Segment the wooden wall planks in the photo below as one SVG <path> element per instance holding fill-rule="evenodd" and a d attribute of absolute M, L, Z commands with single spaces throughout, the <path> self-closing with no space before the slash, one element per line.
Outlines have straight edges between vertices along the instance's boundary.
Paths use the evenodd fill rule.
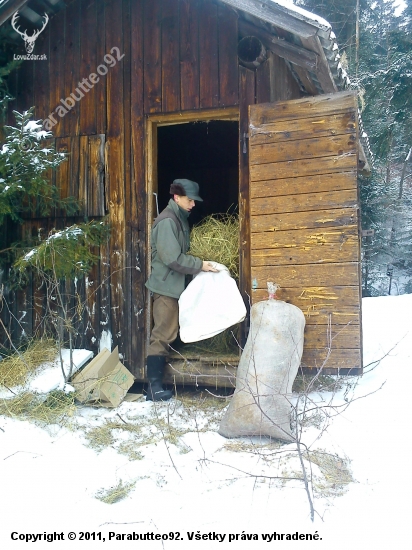
<path fill-rule="evenodd" d="M 112 226 L 112 237 L 108 246 L 100 247 L 101 262 L 90 275 L 83 291 L 86 302 L 85 337 L 88 347 L 96 337 L 95 350 L 102 332 L 111 333 L 114 346 L 118 343 L 126 365 L 142 380 L 144 373 L 144 353 L 146 332 L 145 303 L 147 208 L 145 161 L 145 117 L 154 113 L 178 113 L 182 110 L 240 106 L 239 171 L 239 209 L 242 221 L 242 287 L 247 301 L 250 294 L 251 269 L 267 269 L 262 259 L 279 263 L 278 269 L 290 268 L 287 246 L 279 246 L 273 236 L 296 227 L 294 258 L 300 261 L 312 229 L 324 231 L 326 218 L 331 229 L 324 238 L 329 260 L 337 260 L 340 244 L 339 225 L 348 225 L 345 235 L 345 264 L 351 272 L 354 250 L 350 228 L 357 222 L 353 178 L 355 155 L 347 161 L 346 173 L 332 175 L 306 158 L 291 163 L 285 150 L 283 163 L 277 163 L 275 175 L 271 161 L 264 164 L 265 174 L 254 164 L 250 170 L 254 184 L 249 188 L 248 106 L 260 102 L 299 98 L 300 92 L 284 60 L 274 54 L 255 72 L 239 66 L 237 57 L 238 15 L 233 9 L 212 0 L 126 0 L 118 1 L 76 0 L 55 16 L 42 36 L 50 58 L 43 66 L 26 63 L 16 75 L 17 104 L 23 109 L 35 103 L 40 116 L 46 116 L 102 63 L 106 52 L 115 55 L 116 62 L 82 98 L 62 117 L 55 115 L 57 123 L 52 132 L 59 138 L 58 147 L 70 144 L 70 161 L 54 176 L 61 178 L 63 192 L 85 199 L 84 215 L 102 216 L 107 208 Z M 279 144 L 294 140 L 297 132 L 306 132 L 307 143 L 300 150 L 301 157 L 306 157 L 318 146 L 317 137 L 329 136 L 329 166 L 333 164 L 342 142 L 351 136 L 349 108 L 344 121 L 338 120 L 325 126 L 320 123 L 329 111 L 327 101 L 321 116 L 305 123 L 283 111 L 276 132 L 269 122 L 255 140 L 264 161 L 266 149 L 281 151 Z M 329 315 L 328 305 L 322 304 L 310 317 L 323 331 Z M 286 213 L 268 209 L 264 203 L 268 193 L 289 205 Z M 343 319 L 360 320 L 355 304 L 350 303 L 341 310 Z M 310 208 L 319 203 L 319 191 L 323 192 L 322 217 L 309 216 Z M 308 210 L 296 215 L 296 201 L 291 197 L 297 191 Z M 103 188 L 98 166 L 102 159 L 102 139 L 104 142 L 105 179 Z M 346 192 L 345 208 L 337 208 L 335 192 Z M 251 263 L 250 230 L 257 253 Z M 297 290 L 292 284 L 286 291 L 295 299 Z M 38 310 L 31 322 L 32 327 L 40 322 Z M 262 124 L 266 124 L 263 107 L 259 113 Z M 302 109 L 310 110 L 310 102 L 302 102 Z M 41 301 L 40 291 L 34 289 L 37 303 Z M 325 257 L 316 256 L 321 268 Z M 118 59 L 113 47 L 125 57 Z M 35 219 L 33 227 L 44 223 Z M 268 178 L 264 185 L 260 183 L 263 176 Z M 264 291 L 259 286 L 256 296 Z M 257 240 L 256 231 L 263 232 Z M 320 286 L 324 278 L 317 277 Z M 303 179 L 306 192 L 302 193 Z M 319 336 L 314 332 L 314 343 Z"/>

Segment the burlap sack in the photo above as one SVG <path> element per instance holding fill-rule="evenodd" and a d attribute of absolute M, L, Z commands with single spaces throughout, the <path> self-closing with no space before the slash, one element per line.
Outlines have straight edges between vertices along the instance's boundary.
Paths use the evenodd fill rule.
<path fill-rule="evenodd" d="M 287 441 L 294 441 L 290 426 L 291 407 L 290 400 L 292 385 L 299 367 L 303 350 L 305 319 L 301 310 L 295 306 L 274 298 L 254 304 L 251 309 L 251 321 L 250 330 L 246 345 L 242 354 L 237 372 L 235 392 L 220 425 L 219 434 L 229 438 L 247 436 L 266 436 Z"/>

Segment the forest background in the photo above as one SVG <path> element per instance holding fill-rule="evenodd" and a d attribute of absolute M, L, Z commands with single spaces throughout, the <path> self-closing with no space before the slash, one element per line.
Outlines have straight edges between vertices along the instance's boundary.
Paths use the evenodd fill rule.
<path fill-rule="evenodd" d="M 373 234 L 362 238 L 362 288 L 364 296 L 373 296 L 408 293 L 412 292 L 412 68 L 412 0 L 295 0 L 296 4 L 325 18 L 331 25 L 336 35 L 342 64 L 349 74 L 351 87 L 359 91 L 359 105 L 365 133 L 364 144 L 370 155 L 371 173 L 368 177 L 360 175 L 360 193 L 363 230 L 373 230 Z"/>

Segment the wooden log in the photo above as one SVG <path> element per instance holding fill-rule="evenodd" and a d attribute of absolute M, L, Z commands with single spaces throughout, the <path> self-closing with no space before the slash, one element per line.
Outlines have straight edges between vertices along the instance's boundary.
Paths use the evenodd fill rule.
<path fill-rule="evenodd" d="M 211 387 L 235 387 L 236 370 L 239 359 L 233 358 L 229 358 L 226 363 L 226 358 L 215 358 L 199 357 L 198 359 L 182 360 L 174 359 L 169 362 L 166 367 L 164 381 L 168 383 L 175 383 L 181 385 L 199 385 Z"/>
<path fill-rule="evenodd" d="M 219 103 L 219 78 L 218 55 L 218 19 L 217 6 L 209 2 L 202 2 L 200 5 L 199 21 L 202 23 L 199 26 L 199 61 L 200 83 L 200 108 L 206 108 L 217 107 Z"/>

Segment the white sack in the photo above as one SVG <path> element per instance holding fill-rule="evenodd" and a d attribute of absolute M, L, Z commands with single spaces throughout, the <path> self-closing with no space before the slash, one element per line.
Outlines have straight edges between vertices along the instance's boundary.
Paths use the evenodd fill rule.
<path fill-rule="evenodd" d="M 214 262 L 209 262 L 220 271 L 216 273 L 210 272 L 201 272 L 194 277 L 180 297 L 179 302 L 179 314 L 180 336 L 183 343 L 195 342 L 206 339 L 216 335 L 228 328 L 244 320 L 247 312 L 242 298 L 235 281 L 230 275 L 228 270 L 224 265 Z"/>
<path fill-rule="evenodd" d="M 291 398 L 292 386 L 299 367 L 303 350 L 305 318 L 301 310 L 293 305 L 274 298 L 254 304 L 251 309 L 251 323 L 247 342 L 242 354 L 237 371 L 235 392 L 220 425 L 219 433 L 227 438 L 246 436 L 266 436 L 287 441 L 294 441 L 290 428 Z"/>

